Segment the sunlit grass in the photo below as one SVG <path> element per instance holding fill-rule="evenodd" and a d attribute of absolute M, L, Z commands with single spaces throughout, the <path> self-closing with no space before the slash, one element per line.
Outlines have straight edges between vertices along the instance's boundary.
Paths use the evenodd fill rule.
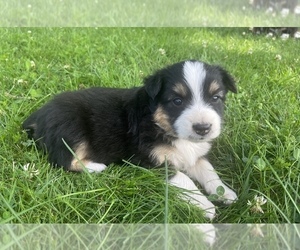
<path fill-rule="evenodd" d="M 0 159 L 1 165 L 0 176 L 0 219 L 2 223 L 163 223 L 167 220 L 171 223 L 198 223 L 206 221 L 200 210 L 178 199 L 178 190 L 173 187 L 168 188 L 168 209 L 166 210 L 166 195 L 165 170 L 148 170 L 128 164 L 121 166 L 111 166 L 99 175 L 69 173 L 57 168 L 51 168 L 46 159 L 27 138 L 20 126 L 26 117 L 56 94 L 62 91 L 79 89 L 94 86 L 131 87 L 141 85 L 144 77 L 159 68 L 178 61 L 193 58 L 222 65 L 236 77 L 239 91 L 237 95 L 229 94 L 224 123 L 224 132 L 215 143 L 209 158 L 224 181 L 238 193 L 239 199 L 236 203 L 228 207 L 218 206 L 215 222 L 226 223 L 268 223 L 299 222 L 299 170 L 300 130 L 299 117 L 300 83 L 299 41 L 294 39 L 282 40 L 253 35 L 248 29 L 164 28 L 160 29 L 136 28 L 132 29 L 110 28 L 69 29 L 61 28 L 0 29 L 0 85 Z M 247 203 L 253 200 L 256 195 L 264 197 L 268 202 L 261 206 L 263 213 L 255 213 Z"/>
<path fill-rule="evenodd" d="M 282 26 L 289 27 L 299 25 L 299 15 L 290 14 L 283 17 L 280 12 L 265 14 L 266 9 L 257 10 L 250 5 L 248 0 L 229 0 L 225 1 L 221 0 L 204 0 L 200 1 L 194 0 L 184 0 L 180 1 L 168 0 L 163 1 L 153 0 L 133 0 L 127 3 L 122 0 L 107 1 L 103 0 L 76 1 L 70 0 L 59 1 L 51 0 L 46 0 L 42 2 L 38 0 L 24 1 L 11 0 L 2 3 L 0 11 L 0 26 L 5 27 L 9 26 L 13 27 L 17 26 L 26 27 L 121 27 L 201 27 L 205 26 L 212 27 L 244 27 L 248 26 L 267 27 L 278 27 Z"/>

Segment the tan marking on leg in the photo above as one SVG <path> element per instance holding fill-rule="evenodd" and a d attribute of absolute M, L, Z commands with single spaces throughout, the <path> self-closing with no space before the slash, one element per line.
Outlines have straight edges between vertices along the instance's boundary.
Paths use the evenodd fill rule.
<path fill-rule="evenodd" d="M 157 165 L 160 165 L 164 163 L 166 159 L 169 160 L 172 154 L 174 154 L 174 148 L 171 147 L 171 146 L 161 145 L 163 146 L 158 146 L 153 149 L 150 154 L 154 159 L 155 160 Z"/>
<path fill-rule="evenodd" d="M 80 143 L 77 147 L 75 151 L 75 153 L 76 157 L 74 157 L 69 168 L 69 170 L 79 172 L 83 171 L 85 165 L 90 161 L 86 159 L 87 155 L 87 148 L 86 143 Z"/>

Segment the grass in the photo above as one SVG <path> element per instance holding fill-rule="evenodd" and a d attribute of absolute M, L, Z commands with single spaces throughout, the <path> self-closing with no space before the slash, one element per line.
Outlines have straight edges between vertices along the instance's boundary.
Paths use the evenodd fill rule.
<path fill-rule="evenodd" d="M 217 140 L 209 157 L 224 181 L 238 193 L 239 201 L 228 207 L 218 206 L 215 223 L 300 223 L 300 199 L 299 195 L 300 173 L 300 84 L 299 41 L 294 39 L 284 40 L 255 36 L 245 28 L 41 28 L 0 28 L 0 35 L 0 146 L 0 223 L 83 223 L 95 224 L 104 223 L 206 223 L 201 211 L 177 198 L 178 192 L 174 187 L 168 187 L 168 208 L 166 212 L 166 188 L 164 170 L 148 170 L 126 163 L 122 166 L 111 166 L 99 175 L 67 173 L 57 168 L 50 168 L 45 156 L 39 153 L 20 127 L 23 120 L 31 113 L 59 92 L 97 86 L 128 87 L 139 86 L 144 76 L 163 66 L 182 60 L 192 58 L 222 65 L 237 78 L 239 93 L 228 95 L 223 134 Z M 263 213 L 254 211 L 253 205 L 247 205 L 249 199 L 254 205 L 254 195 L 263 196 L 267 201 L 262 207 Z"/>
<path fill-rule="evenodd" d="M 207 26 L 217 26 L 221 27 L 228 26 L 240 27 L 253 26 L 271 26 L 275 27 L 286 26 L 286 27 L 299 25 L 298 15 L 289 15 L 285 18 L 279 13 L 266 15 L 265 10 L 257 10 L 251 7 L 248 0 L 239 0 L 241 1 L 229 0 L 225 1 L 221 0 L 184 0 L 180 1 L 168 0 L 163 1 L 153 0 L 133 0 L 128 4 L 124 4 L 123 0 L 104 1 L 94 0 L 85 1 L 63 0 L 65 1 L 45 0 L 42 2 L 38 0 L 32 0 L 28 2 L 23 1 L 11 0 L 2 3 L 0 11 L 0 26 L 5 27 L 9 26 L 12 27 L 19 26 L 26 27 L 52 27 L 89 27 L 93 26 L 110 27 L 120 26 L 125 27 L 167 27 L 184 27 Z"/>

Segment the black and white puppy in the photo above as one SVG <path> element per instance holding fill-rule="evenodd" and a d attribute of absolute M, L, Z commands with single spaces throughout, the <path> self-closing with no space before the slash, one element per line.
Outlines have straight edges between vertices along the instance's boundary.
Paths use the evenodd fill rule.
<path fill-rule="evenodd" d="M 170 180 L 171 184 L 188 190 L 185 198 L 205 210 L 207 218 L 213 218 L 215 214 L 215 207 L 198 189 L 191 178 L 199 182 L 208 194 L 214 194 L 218 186 L 223 186 L 225 190 L 224 198 L 230 203 L 237 198 L 236 193 L 224 185 L 212 166 L 205 158 L 211 147 L 210 142 L 220 135 L 225 96 L 228 91 L 236 92 L 235 82 L 230 74 L 221 67 L 210 65 L 200 61 L 190 60 L 174 64 L 158 71 L 144 80 L 144 86 L 130 89 L 96 88 L 62 93 L 34 113 L 23 123 L 23 127 L 31 138 L 48 153 L 49 161 L 56 166 L 61 166 L 70 171 L 82 171 L 86 168 L 90 172 L 101 172 L 111 163 L 121 163 L 124 159 L 144 167 L 153 167 L 161 165 L 167 160 L 168 165 L 178 171 Z"/>

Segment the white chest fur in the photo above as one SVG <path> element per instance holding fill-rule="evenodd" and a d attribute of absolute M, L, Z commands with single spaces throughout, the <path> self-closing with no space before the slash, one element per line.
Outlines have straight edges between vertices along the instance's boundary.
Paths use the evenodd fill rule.
<path fill-rule="evenodd" d="M 196 143 L 181 139 L 177 139 L 170 145 L 164 145 L 155 147 L 151 152 L 151 156 L 156 160 L 158 165 L 163 164 L 166 158 L 169 165 L 175 166 L 175 169 L 183 171 L 190 167 L 195 165 L 198 159 L 206 155 L 210 149 L 211 145 L 207 142 Z"/>

